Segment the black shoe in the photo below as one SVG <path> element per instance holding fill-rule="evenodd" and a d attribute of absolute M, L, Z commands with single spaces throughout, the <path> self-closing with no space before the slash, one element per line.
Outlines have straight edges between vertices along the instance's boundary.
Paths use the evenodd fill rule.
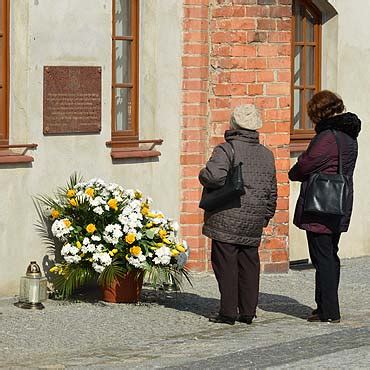
<path fill-rule="evenodd" d="M 315 309 L 311 312 L 311 315 L 317 315 L 318 313 L 318 309 L 317 308 Z"/>
<path fill-rule="evenodd" d="M 209 318 L 209 321 L 215 323 L 223 323 L 231 325 L 234 325 L 235 323 L 235 319 L 230 317 L 219 315 L 215 316 L 217 317 L 213 317 Z"/>
<path fill-rule="evenodd" d="M 243 316 L 239 316 L 239 320 L 238 321 L 242 323 L 245 323 L 249 325 L 252 324 L 252 323 L 254 316 L 250 316 L 242 315 Z"/>
<path fill-rule="evenodd" d="M 323 322 L 336 323 L 340 323 L 340 319 L 321 319 L 318 314 L 313 314 L 315 315 L 310 315 L 307 319 L 308 322 Z"/>

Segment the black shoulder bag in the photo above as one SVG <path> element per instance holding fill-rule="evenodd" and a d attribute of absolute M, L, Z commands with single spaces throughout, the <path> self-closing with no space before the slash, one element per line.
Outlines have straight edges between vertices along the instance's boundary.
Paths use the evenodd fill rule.
<path fill-rule="evenodd" d="M 199 207 L 207 211 L 213 211 L 221 208 L 228 204 L 231 201 L 238 198 L 245 193 L 244 186 L 244 182 L 242 176 L 242 162 L 239 162 L 236 166 L 234 163 L 235 156 L 235 152 L 232 144 L 230 143 L 233 155 L 231 163 L 231 167 L 228 172 L 224 186 L 220 188 L 216 189 L 208 189 L 204 186 L 199 206 Z"/>
<path fill-rule="evenodd" d="M 331 130 L 335 137 L 338 149 L 338 174 L 315 173 L 310 175 L 305 195 L 304 208 L 304 212 L 307 212 L 319 214 L 327 214 L 341 216 L 345 215 L 345 209 L 347 196 L 349 187 L 347 176 L 342 174 L 342 163 L 341 150 L 337 134 L 335 130 Z"/>

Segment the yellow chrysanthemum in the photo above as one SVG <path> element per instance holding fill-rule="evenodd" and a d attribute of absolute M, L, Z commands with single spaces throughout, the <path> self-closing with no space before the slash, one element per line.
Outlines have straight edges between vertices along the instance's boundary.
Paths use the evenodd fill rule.
<path fill-rule="evenodd" d="M 89 196 L 89 197 L 93 197 L 94 195 L 94 189 L 92 188 L 88 188 L 85 190 L 85 194 Z"/>
<path fill-rule="evenodd" d="M 146 216 L 147 215 L 149 214 L 149 207 L 145 206 L 144 205 L 141 209 L 141 213 Z"/>
<path fill-rule="evenodd" d="M 114 255 L 115 254 L 118 253 L 118 249 L 114 248 L 112 251 Z"/>
<path fill-rule="evenodd" d="M 171 254 L 174 258 L 175 257 L 178 255 L 179 255 L 180 252 L 176 249 L 171 249 Z"/>
<path fill-rule="evenodd" d="M 96 227 L 95 225 L 91 223 L 92 224 L 88 224 L 86 227 L 86 231 L 91 234 L 95 232 L 96 231 Z"/>
<path fill-rule="evenodd" d="M 140 255 L 141 251 L 141 248 L 138 246 L 134 246 L 130 248 L 130 253 L 135 256 L 136 256 L 136 257 Z"/>
<path fill-rule="evenodd" d="M 54 266 L 48 270 L 52 273 L 57 273 L 59 270 L 58 266 Z"/>
<path fill-rule="evenodd" d="M 64 219 L 63 222 L 67 229 L 68 228 L 71 226 L 71 221 L 67 219 Z"/>
<path fill-rule="evenodd" d="M 67 197 L 69 198 L 73 198 L 76 194 L 76 190 L 72 189 L 69 189 L 67 192 Z"/>
<path fill-rule="evenodd" d="M 141 199 L 142 197 L 142 193 L 139 191 L 135 191 L 135 198 L 137 199 Z"/>
<path fill-rule="evenodd" d="M 180 252 L 185 252 L 186 250 L 181 244 L 177 244 L 176 247 L 176 249 Z"/>
<path fill-rule="evenodd" d="M 78 240 L 76 243 L 76 247 L 80 249 L 82 246 L 80 242 Z"/>
<path fill-rule="evenodd" d="M 125 238 L 125 240 L 128 244 L 132 244 L 136 239 L 136 238 L 135 234 L 129 233 L 128 233 Z"/>
<path fill-rule="evenodd" d="M 167 231 L 163 229 L 160 229 L 158 233 L 161 238 L 164 239 L 166 237 L 167 233 Z"/>
<path fill-rule="evenodd" d="M 145 226 L 148 228 L 150 228 L 154 225 L 153 224 L 152 222 L 148 222 Z"/>
<path fill-rule="evenodd" d="M 59 211 L 54 209 L 52 209 L 51 214 L 52 218 L 55 219 L 59 217 L 60 215 Z"/>
<path fill-rule="evenodd" d="M 171 241 L 166 238 L 164 238 L 162 239 L 165 244 L 171 244 Z"/>
<path fill-rule="evenodd" d="M 114 199 L 110 199 L 107 203 L 110 208 L 116 210 L 118 209 L 117 202 L 117 200 L 113 198 Z"/>
<path fill-rule="evenodd" d="M 156 247 L 160 248 L 161 247 L 165 244 L 163 243 L 155 243 Z"/>
<path fill-rule="evenodd" d="M 113 257 L 114 255 L 113 251 L 109 251 L 109 255 Z"/>
<path fill-rule="evenodd" d="M 78 204 L 77 200 L 75 198 L 71 198 L 69 201 L 70 204 L 74 207 L 76 207 Z"/>

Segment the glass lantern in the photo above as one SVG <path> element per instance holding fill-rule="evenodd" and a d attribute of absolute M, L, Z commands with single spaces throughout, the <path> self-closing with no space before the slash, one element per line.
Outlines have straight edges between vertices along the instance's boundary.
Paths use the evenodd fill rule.
<path fill-rule="evenodd" d="M 43 278 L 41 272 L 39 265 L 35 261 L 31 261 L 28 267 L 26 272 L 26 276 L 22 276 L 20 282 L 20 288 L 19 301 L 16 305 L 21 308 L 30 309 L 38 309 L 40 310 L 44 308 L 42 302 L 47 300 L 47 280 L 44 276 Z"/>

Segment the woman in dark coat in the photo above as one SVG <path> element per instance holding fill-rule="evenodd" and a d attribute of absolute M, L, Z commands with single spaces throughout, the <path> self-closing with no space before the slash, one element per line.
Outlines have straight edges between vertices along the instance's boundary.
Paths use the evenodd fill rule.
<path fill-rule="evenodd" d="M 314 95 L 307 105 L 308 116 L 315 125 L 316 136 L 312 140 L 307 150 L 299 156 L 297 162 L 291 169 L 289 173 L 289 180 L 302 182 L 299 197 L 297 201 L 293 224 L 306 231 L 311 261 L 316 270 L 315 299 L 317 307 L 308 318 L 309 321 L 340 322 L 340 314 L 338 298 L 338 291 L 340 272 L 340 261 L 338 255 L 338 245 L 341 233 L 348 230 L 352 211 L 353 197 L 353 174 L 356 162 L 358 150 L 357 137 L 361 129 L 361 122 L 354 113 L 344 113 L 344 105 L 342 99 L 332 92 L 325 90 Z M 328 214 L 305 213 L 303 209 L 308 177 L 315 172 L 338 173 L 338 146 L 332 130 L 335 130 L 340 145 L 343 170 L 343 174 L 347 175 L 349 180 L 349 192 L 345 206 L 345 216 L 335 216 Z"/>
<path fill-rule="evenodd" d="M 234 324 L 239 312 L 239 321 L 250 324 L 255 316 L 258 299 L 260 263 L 258 252 L 263 227 L 267 226 L 275 211 L 277 194 L 275 165 L 273 155 L 271 151 L 259 143 L 259 133 L 255 130 L 262 126 L 261 120 L 257 111 L 253 105 L 245 105 L 235 108 L 230 121 L 231 129 L 225 132 L 225 142 L 215 147 L 211 157 L 204 168 L 200 171 L 199 179 L 204 187 L 212 189 L 223 187 L 234 156 L 235 163 L 243 162 L 242 169 L 245 192 L 240 198 L 217 210 L 205 213 L 204 219 L 203 234 L 212 239 L 211 261 L 219 287 L 221 298 L 219 315 L 209 321 L 220 323 Z"/>

